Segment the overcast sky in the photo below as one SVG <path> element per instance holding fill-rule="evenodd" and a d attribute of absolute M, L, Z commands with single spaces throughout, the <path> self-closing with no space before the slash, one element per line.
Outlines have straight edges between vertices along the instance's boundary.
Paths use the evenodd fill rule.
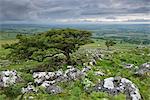
<path fill-rule="evenodd" d="M 150 0 L 0 0 L 0 22 L 150 22 Z"/>

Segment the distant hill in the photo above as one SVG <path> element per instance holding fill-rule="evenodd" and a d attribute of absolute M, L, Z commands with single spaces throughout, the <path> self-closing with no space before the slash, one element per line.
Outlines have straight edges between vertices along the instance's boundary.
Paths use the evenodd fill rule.
<path fill-rule="evenodd" d="M 47 30 L 55 28 L 74 28 L 86 30 L 89 30 L 93 32 L 93 37 L 107 38 L 122 39 L 137 39 L 142 40 L 144 39 L 149 40 L 150 38 L 150 29 L 149 24 L 49 24 L 51 25 L 45 24 L 1 24 L 0 29 L 0 39 L 15 38 L 16 35 L 19 34 L 31 34 L 41 32 L 47 31 Z"/>

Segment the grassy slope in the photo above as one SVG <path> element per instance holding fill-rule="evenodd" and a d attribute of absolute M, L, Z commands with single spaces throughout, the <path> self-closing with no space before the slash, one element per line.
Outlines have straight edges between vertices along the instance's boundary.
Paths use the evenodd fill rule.
<path fill-rule="evenodd" d="M 149 82 L 150 84 L 150 78 L 148 77 L 140 77 L 134 76 L 134 74 L 132 70 L 124 69 L 121 65 L 120 63 L 123 62 L 119 59 L 123 59 L 128 63 L 134 63 L 135 65 L 139 65 L 145 62 L 149 61 L 150 58 L 149 57 L 145 57 L 141 55 L 136 55 L 135 52 L 128 52 L 131 51 L 138 45 L 128 44 L 129 43 L 118 44 L 113 47 L 111 47 L 112 51 L 122 52 L 123 50 L 123 53 L 121 53 L 111 54 L 111 53 L 106 51 L 105 41 L 103 40 L 99 40 L 95 42 L 97 43 L 89 44 L 82 47 L 85 48 L 100 48 L 107 53 L 111 55 L 112 56 L 108 59 L 105 59 L 101 61 L 98 61 L 97 65 L 93 67 L 93 70 L 88 73 L 88 79 L 90 79 L 93 83 L 97 83 L 98 81 L 96 80 L 101 79 L 101 80 L 108 77 L 118 76 L 118 75 L 129 79 L 135 83 L 138 87 L 144 99 L 145 100 L 146 100 L 150 99 L 150 94 L 149 96 L 150 90 L 148 87 L 150 87 Z M 114 100 L 123 100 L 124 96 L 119 96 L 120 99 L 117 97 L 108 96 L 107 94 L 101 93 L 96 93 L 94 92 L 90 94 L 85 93 L 81 87 L 80 82 L 76 81 L 78 82 L 72 82 L 60 85 L 63 87 L 65 92 L 63 94 L 55 95 L 56 96 L 44 94 L 34 95 L 33 93 L 32 95 L 39 99 L 46 100 L 46 98 L 48 99 L 52 98 L 50 99 L 58 100 L 58 98 L 61 98 L 61 100 L 67 100 L 65 99 L 75 100 L 79 99 L 82 100 L 86 100 L 84 99 L 91 100 L 96 100 L 99 98 L 108 98 L 108 100 L 112 100 L 110 99 L 114 98 Z M 6 67 L 1 67 L 0 70 L 13 69 L 17 70 L 21 72 L 21 74 L 25 80 L 31 80 L 27 78 L 31 75 L 24 71 L 34 65 L 36 65 L 36 62 L 25 62 L 25 63 L 14 65 L 13 65 Z M 1 45 L 7 43 L 12 44 L 10 43 L 14 43 L 18 40 L 0 40 L 0 55 L 2 56 L 6 55 L 9 51 L 10 50 L 6 50 L 2 49 Z M 100 70 L 104 72 L 108 76 L 95 77 L 93 74 L 94 70 L 95 72 L 96 70 Z"/>

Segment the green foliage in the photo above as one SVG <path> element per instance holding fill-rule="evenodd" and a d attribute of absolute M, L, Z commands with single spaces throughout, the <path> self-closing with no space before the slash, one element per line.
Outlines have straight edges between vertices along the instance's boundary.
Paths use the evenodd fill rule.
<path fill-rule="evenodd" d="M 88 54 L 89 56 L 87 56 L 87 53 L 83 48 L 81 49 L 80 49 L 71 55 L 71 61 L 74 62 L 75 65 L 81 65 L 86 62 L 90 62 L 90 58 L 90 54 Z"/>
<path fill-rule="evenodd" d="M 103 92 L 92 92 L 90 95 L 92 100 L 109 100 L 108 97 L 109 99 L 109 95 L 107 93 Z"/>
<path fill-rule="evenodd" d="M 108 51 L 110 46 L 114 46 L 116 43 L 112 40 L 108 40 L 105 42 L 105 46 L 106 44 Z"/>
<path fill-rule="evenodd" d="M 22 73 L 22 75 L 21 76 L 26 83 L 33 82 L 34 80 L 32 74 L 26 73 Z"/>
<path fill-rule="evenodd" d="M 5 88 L 3 93 L 8 97 L 11 98 L 15 98 L 20 95 L 22 94 L 21 91 L 22 87 L 26 86 L 24 85 L 26 84 L 17 83 L 19 84 L 15 84 Z"/>
<path fill-rule="evenodd" d="M 0 100 L 6 100 L 6 95 L 4 94 L 1 95 L 0 93 Z"/>
<path fill-rule="evenodd" d="M 76 51 L 80 46 L 91 42 L 90 38 L 91 34 L 90 32 L 86 31 L 71 29 L 54 29 L 56 30 L 51 30 L 47 32 L 34 35 L 30 36 L 17 35 L 16 38 L 20 41 L 14 44 L 8 45 L 5 46 L 6 49 L 10 48 L 11 50 L 11 52 L 8 57 L 11 59 L 15 60 L 13 61 L 22 60 L 35 60 L 39 62 L 42 62 L 45 58 L 49 57 L 53 57 L 54 55 L 62 53 L 66 56 L 68 64 L 69 62 L 70 64 L 70 54 Z"/>
<path fill-rule="evenodd" d="M 92 70 L 88 72 L 87 75 L 88 79 L 93 82 L 95 83 L 96 81 L 97 83 L 98 77 L 95 77 L 94 72 L 93 70 Z"/>
<path fill-rule="evenodd" d="M 114 99 L 115 100 L 126 100 L 126 96 L 124 94 L 121 94 L 117 95 L 113 97 Z"/>

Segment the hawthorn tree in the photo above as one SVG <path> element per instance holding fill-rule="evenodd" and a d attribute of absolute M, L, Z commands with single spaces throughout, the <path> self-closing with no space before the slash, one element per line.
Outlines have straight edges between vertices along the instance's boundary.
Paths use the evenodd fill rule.
<path fill-rule="evenodd" d="M 110 46 L 114 46 L 116 43 L 112 40 L 107 40 L 105 43 L 106 47 L 107 45 L 107 50 L 110 50 Z"/>
<path fill-rule="evenodd" d="M 7 56 L 10 58 L 16 61 L 17 60 L 35 60 L 39 62 L 42 62 L 45 58 L 49 57 L 53 57 L 54 55 L 62 53 L 66 56 L 67 62 L 68 64 L 72 63 L 70 61 L 70 54 L 71 54 L 77 50 L 78 50 L 81 45 L 84 45 L 91 42 L 92 41 L 90 37 L 92 36 L 91 32 L 86 31 L 82 30 L 70 29 L 53 29 L 46 32 L 33 35 L 30 36 L 20 35 L 17 36 L 18 41 L 17 43 L 5 46 L 6 49 L 11 49 L 11 53 Z"/>

